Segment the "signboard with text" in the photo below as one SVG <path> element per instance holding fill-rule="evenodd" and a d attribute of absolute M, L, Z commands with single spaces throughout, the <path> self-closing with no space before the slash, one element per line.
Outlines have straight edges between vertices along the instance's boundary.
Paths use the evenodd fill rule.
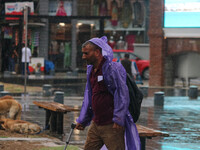
<path fill-rule="evenodd" d="M 5 3 L 5 14 L 8 15 L 23 15 L 23 9 L 25 6 L 26 4 L 29 8 L 30 6 L 30 14 L 34 14 L 34 6 L 33 2 L 17 2 L 13 3 Z M 8 17 L 10 18 L 6 18 L 6 20 L 17 20 L 20 18 L 12 18 Z"/>

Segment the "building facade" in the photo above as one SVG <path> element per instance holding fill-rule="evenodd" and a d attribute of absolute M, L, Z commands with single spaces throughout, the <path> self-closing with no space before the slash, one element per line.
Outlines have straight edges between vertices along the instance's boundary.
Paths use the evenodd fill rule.
<path fill-rule="evenodd" d="M 150 45 L 150 75 L 149 86 L 173 86 L 176 78 L 181 78 L 187 81 L 191 78 L 196 78 L 200 77 L 200 73 L 198 67 L 200 64 L 200 49 L 199 44 L 200 37 L 199 22 L 198 22 L 200 6 L 199 2 L 195 1 L 175 1 L 163 0 L 159 1 L 155 0 L 150 0 L 150 21 L 148 35 L 149 33 Z"/>
<path fill-rule="evenodd" d="M 149 21 L 149 0 L 126 0 L 122 1 L 116 0 L 104 0 L 102 1 L 96 0 L 33 0 L 32 1 L 28 1 L 33 9 L 29 17 L 28 30 L 28 44 L 32 51 L 36 50 L 38 53 L 38 57 L 42 57 L 46 60 L 52 61 L 55 65 L 55 70 L 74 70 L 77 68 L 83 68 L 84 66 L 81 60 L 81 46 L 83 42 L 93 37 L 104 35 L 107 35 L 109 41 L 114 43 L 113 48 L 115 49 L 119 48 L 120 42 L 124 42 L 127 44 L 120 48 L 132 50 L 136 47 L 139 47 L 149 43 L 148 33 Z M 18 47 L 19 54 L 21 50 L 21 45 L 24 41 L 23 31 L 23 17 L 7 19 L 8 12 L 15 16 L 17 14 L 12 12 L 16 5 L 21 5 L 28 2 L 24 0 L 19 1 L 13 0 L 2 0 L 0 9 L 2 15 L 1 19 L 0 32 L 1 37 L 0 48 L 1 58 L 5 58 L 1 62 L 0 66 L 1 72 L 7 70 L 7 52 L 10 48 L 10 43 L 14 42 Z"/>

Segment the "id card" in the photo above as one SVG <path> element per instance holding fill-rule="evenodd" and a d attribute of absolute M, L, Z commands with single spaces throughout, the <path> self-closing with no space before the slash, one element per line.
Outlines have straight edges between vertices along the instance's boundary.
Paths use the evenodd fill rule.
<path fill-rule="evenodd" d="M 103 76 L 101 75 L 99 75 L 98 78 L 98 82 L 102 81 L 103 80 Z"/>

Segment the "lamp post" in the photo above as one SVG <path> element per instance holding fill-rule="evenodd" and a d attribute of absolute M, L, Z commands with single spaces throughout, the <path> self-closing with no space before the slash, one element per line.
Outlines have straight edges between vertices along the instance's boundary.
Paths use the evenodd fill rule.
<path fill-rule="evenodd" d="M 24 30 L 25 44 L 25 64 L 24 68 L 25 72 L 24 81 L 24 95 L 26 95 L 26 91 L 27 79 L 27 70 L 26 72 L 27 64 L 27 31 L 28 25 L 27 27 L 28 21 L 28 7 L 29 6 L 25 5 L 24 9 L 23 13 L 24 11 Z"/>

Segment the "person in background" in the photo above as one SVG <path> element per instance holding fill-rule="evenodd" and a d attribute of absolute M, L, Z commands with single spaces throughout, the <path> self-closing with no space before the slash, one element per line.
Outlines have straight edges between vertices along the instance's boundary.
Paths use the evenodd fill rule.
<path fill-rule="evenodd" d="M 13 41 L 11 48 L 9 52 L 9 70 L 12 74 L 16 74 L 15 69 L 15 64 L 17 61 L 18 53 L 17 52 L 15 43 Z"/>
<path fill-rule="evenodd" d="M 34 47 L 34 48 L 33 52 L 32 57 L 38 57 L 37 47 Z"/>
<path fill-rule="evenodd" d="M 26 47 L 25 46 L 24 42 L 22 45 L 23 49 L 22 47 L 22 75 L 26 74 L 25 73 L 25 62 L 26 64 L 26 69 L 28 76 L 30 73 L 29 68 L 29 64 L 31 61 L 31 55 L 32 57 L 30 48 Z"/>
<path fill-rule="evenodd" d="M 100 150 L 104 144 L 103 149 L 116 150 L 140 150 L 140 141 L 136 126 L 135 125 L 128 109 L 129 103 L 129 93 L 128 88 L 126 84 L 126 72 L 124 68 L 121 64 L 116 62 L 112 62 L 113 57 L 113 53 L 112 48 L 108 45 L 106 36 L 99 38 L 93 38 L 83 44 L 82 49 L 82 59 L 87 61 L 87 80 L 83 102 L 79 118 L 77 120 L 76 129 L 80 130 L 84 130 L 86 126 L 90 125 L 89 130 L 88 128 L 87 138 L 85 143 L 84 150 Z"/>
<path fill-rule="evenodd" d="M 133 69 L 132 66 L 133 68 L 132 64 L 133 65 L 131 60 L 129 58 L 129 54 L 126 53 L 124 56 L 124 58 L 125 59 L 121 60 L 121 64 L 122 64 L 128 74 L 132 77 L 134 77 L 133 72 L 132 73 Z"/>

